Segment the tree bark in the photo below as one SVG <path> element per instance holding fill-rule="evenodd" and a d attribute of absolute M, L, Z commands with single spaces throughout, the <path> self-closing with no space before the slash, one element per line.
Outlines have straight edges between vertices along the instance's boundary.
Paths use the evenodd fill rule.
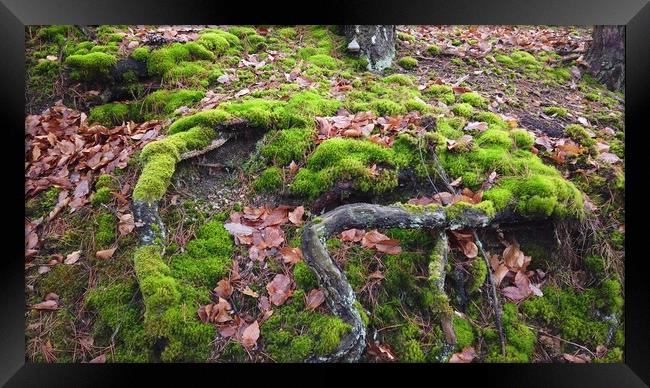
<path fill-rule="evenodd" d="M 395 25 L 347 25 L 343 28 L 348 44 L 348 51 L 368 61 L 367 70 L 377 72 L 391 66 L 393 60 L 395 56 L 395 42 L 396 32 Z"/>
<path fill-rule="evenodd" d="M 588 50 L 586 57 L 591 75 L 604 84 L 611 90 L 623 90 L 625 83 L 625 26 L 595 26 L 592 35 L 593 40 Z"/>

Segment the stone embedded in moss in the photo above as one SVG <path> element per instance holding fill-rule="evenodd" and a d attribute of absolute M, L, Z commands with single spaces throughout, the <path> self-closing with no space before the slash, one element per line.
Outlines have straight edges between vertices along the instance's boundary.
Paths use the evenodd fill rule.
<path fill-rule="evenodd" d="M 256 179 L 253 185 L 256 191 L 273 193 L 278 191 L 282 189 L 284 179 L 282 169 L 275 167 L 269 167 Z"/>
<path fill-rule="evenodd" d="M 407 70 L 415 69 L 418 65 L 418 61 L 414 58 L 409 56 L 404 56 L 406 57 L 403 57 L 398 60 L 398 64 L 403 68 Z"/>
<path fill-rule="evenodd" d="M 94 52 L 82 55 L 72 55 L 67 57 L 64 63 L 72 69 L 70 75 L 72 79 L 82 81 L 94 81 L 99 79 L 108 77 L 112 68 L 114 67 L 117 62 L 116 56 L 100 52 Z"/>

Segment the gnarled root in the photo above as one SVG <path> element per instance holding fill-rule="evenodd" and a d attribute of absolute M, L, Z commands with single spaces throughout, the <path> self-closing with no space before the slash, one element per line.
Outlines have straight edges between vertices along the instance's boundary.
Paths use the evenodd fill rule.
<path fill-rule="evenodd" d="M 486 226 L 491 219 L 479 209 L 465 208 L 460 212 L 456 212 L 453 218 L 448 217 L 445 207 L 411 207 L 400 205 L 387 206 L 359 203 L 341 206 L 323 215 L 305 226 L 301 245 L 305 261 L 316 274 L 320 284 L 327 296 L 328 305 L 332 312 L 352 326 L 352 331 L 343 337 L 337 349 L 330 355 L 323 357 L 316 357 L 311 360 L 320 362 L 331 361 L 355 362 L 361 357 L 365 346 L 366 329 L 359 312 L 354 305 L 356 299 L 355 294 L 346 277 L 334 262 L 327 251 L 325 243 L 327 239 L 345 230 L 352 228 L 384 228 L 439 229 L 439 243 L 436 248 L 441 260 L 433 261 L 430 270 L 431 280 L 439 291 L 441 299 L 448 300 L 444 292 L 444 267 L 448 250 L 448 245 L 443 229 L 473 228 Z M 452 313 L 450 308 L 442 314 L 441 320 L 448 343 L 455 344 L 455 339 L 451 325 Z"/>

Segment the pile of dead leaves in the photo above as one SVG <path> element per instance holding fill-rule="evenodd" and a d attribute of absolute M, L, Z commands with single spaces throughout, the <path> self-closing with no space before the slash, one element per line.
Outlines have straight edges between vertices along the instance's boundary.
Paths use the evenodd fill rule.
<path fill-rule="evenodd" d="M 325 117 L 316 117 L 317 126 L 318 130 L 317 143 L 333 137 L 363 138 L 384 146 L 392 146 L 395 135 L 408 129 L 416 128 L 420 127 L 421 115 L 417 112 L 412 112 L 405 115 L 379 117 L 371 112 L 360 112 L 353 114 L 341 108 L 337 113 L 337 116 Z"/>
<path fill-rule="evenodd" d="M 360 242 L 364 248 L 373 249 L 383 253 L 392 254 L 398 254 L 403 251 L 399 245 L 399 240 L 389 238 L 389 237 L 379 232 L 375 229 L 368 232 L 358 229 L 349 229 L 342 232 L 340 234 L 342 242 Z"/>
<path fill-rule="evenodd" d="M 40 192 L 51 187 L 58 187 L 66 191 L 72 190 L 72 197 L 68 205 L 73 210 L 87 203 L 94 177 L 104 173 L 109 173 L 118 168 L 126 168 L 131 153 L 158 137 L 162 124 L 158 121 L 151 121 L 136 125 L 131 122 L 110 129 L 100 125 L 89 125 L 85 114 L 66 107 L 59 102 L 39 115 L 28 115 L 25 120 L 26 147 L 25 154 L 26 199 L 31 198 Z"/>
<path fill-rule="evenodd" d="M 224 226 L 235 239 L 235 244 L 249 246 L 249 257 L 253 260 L 263 261 L 268 256 L 272 256 L 278 252 L 282 254 L 286 262 L 297 262 L 298 251 L 280 249 L 285 240 L 284 233 L 281 226 L 289 222 L 296 226 L 301 226 L 304 213 L 304 207 L 300 206 L 290 211 L 293 207 L 283 205 L 274 209 L 264 206 L 259 208 L 245 207 L 242 212 L 235 212 L 231 214 L 230 219 Z"/>
<path fill-rule="evenodd" d="M 515 239 L 513 242 L 506 246 L 501 256 L 493 255 L 489 259 L 491 268 L 493 272 L 493 278 L 496 286 L 503 286 L 501 290 L 502 294 L 508 299 L 516 302 L 520 302 L 532 295 L 544 296 L 540 288 L 546 274 L 540 270 L 526 270 L 531 261 L 531 257 L 524 254 L 521 250 L 519 245 Z M 536 281 L 535 285 L 532 281 Z"/>

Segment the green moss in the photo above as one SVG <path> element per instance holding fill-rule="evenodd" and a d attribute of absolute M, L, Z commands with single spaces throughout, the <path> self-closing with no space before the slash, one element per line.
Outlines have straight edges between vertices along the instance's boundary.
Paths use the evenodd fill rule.
<path fill-rule="evenodd" d="M 321 316 L 313 321 L 310 325 L 310 329 L 318 339 L 314 349 L 317 354 L 324 356 L 334 351 L 339 344 L 342 336 L 351 330 L 351 326 L 342 321 L 340 318 L 327 316 Z"/>
<path fill-rule="evenodd" d="M 555 115 L 559 117 L 566 117 L 569 111 L 565 108 L 556 106 L 551 106 L 543 108 L 543 112 L 549 115 Z"/>
<path fill-rule="evenodd" d="M 398 64 L 403 68 L 407 70 L 415 69 L 418 65 L 418 61 L 414 58 L 409 56 L 404 56 L 406 57 L 403 57 L 398 60 Z"/>
<path fill-rule="evenodd" d="M 193 62 L 182 61 L 170 69 L 164 74 L 163 79 L 166 83 L 173 85 L 182 85 L 188 87 L 206 87 L 209 83 L 208 79 L 210 71 L 207 63 Z"/>
<path fill-rule="evenodd" d="M 490 128 L 503 129 L 508 129 L 509 127 L 508 123 L 504 120 L 497 114 L 492 112 L 477 112 L 473 118 L 478 121 L 486 122 Z"/>
<path fill-rule="evenodd" d="M 166 90 L 159 90 L 148 95 L 143 102 L 143 108 L 147 114 L 153 116 L 159 114 L 172 114 L 177 109 L 183 106 L 191 107 L 202 99 L 205 95 L 204 91 L 181 89 L 172 91 Z"/>
<path fill-rule="evenodd" d="M 400 362 L 413 363 L 417 363 L 426 362 L 426 357 L 418 341 L 414 339 L 407 341 L 404 345 L 404 349 L 400 355 Z"/>
<path fill-rule="evenodd" d="M 36 37 L 39 39 L 46 42 L 56 43 L 60 45 L 64 43 L 68 36 L 76 32 L 76 27 L 72 25 L 50 25 L 52 26 L 42 27 L 38 30 Z"/>
<path fill-rule="evenodd" d="M 534 144 L 535 140 L 534 136 L 526 130 L 521 128 L 516 128 L 510 131 L 510 135 L 512 139 L 517 147 L 527 149 L 531 148 Z"/>
<path fill-rule="evenodd" d="M 475 92 L 468 92 L 460 95 L 460 100 L 462 103 L 466 103 L 474 107 L 480 108 L 484 108 L 487 107 L 487 100 L 477 93 Z"/>
<path fill-rule="evenodd" d="M 488 269 L 484 259 L 482 257 L 478 257 L 472 261 L 469 269 L 470 275 L 469 281 L 466 287 L 467 290 L 470 294 L 478 291 L 485 281 L 487 276 L 487 271 Z"/>
<path fill-rule="evenodd" d="M 512 148 L 513 144 L 513 140 L 508 132 L 498 129 L 488 129 L 478 135 L 476 139 L 476 143 L 481 146 L 489 146 L 501 148 L 508 149 Z"/>
<path fill-rule="evenodd" d="M 275 167 L 269 167 L 256 179 L 254 183 L 254 187 L 256 191 L 267 192 L 276 192 L 282 189 L 283 183 L 283 173 L 281 168 Z"/>
<path fill-rule="evenodd" d="M 220 55 L 224 53 L 230 48 L 230 44 L 226 37 L 222 34 L 218 33 L 206 33 L 202 34 L 196 42 L 201 45 L 206 49 L 217 55 Z M 239 44 L 239 39 L 235 37 L 237 40 L 237 44 Z"/>
<path fill-rule="evenodd" d="M 565 127 L 565 132 L 570 138 L 579 143 L 585 146 L 591 146 L 596 144 L 595 140 L 591 138 L 591 137 L 585 128 L 580 125 L 576 124 L 572 124 Z"/>
<path fill-rule="evenodd" d="M 457 115 L 468 118 L 473 116 L 474 109 L 470 104 L 466 103 L 460 103 L 453 106 L 452 107 L 452 112 L 453 112 Z"/>
<path fill-rule="evenodd" d="M 599 288 L 589 288 L 580 293 L 570 289 L 561 290 L 557 287 L 549 286 L 543 289 L 544 297 L 529 299 L 523 302 L 522 307 L 525 314 L 530 317 L 534 318 L 559 329 L 561 337 L 570 341 L 575 341 L 593 347 L 607 343 L 608 334 L 610 329 L 610 324 L 598 316 L 596 311 L 600 310 L 608 314 L 613 313 L 620 317 L 623 303 L 620 282 L 613 280 L 605 280 Z"/>
<path fill-rule="evenodd" d="M 314 64 L 314 65 L 332 70 L 337 68 L 340 66 L 340 62 L 334 58 L 328 55 L 324 54 L 317 54 L 307 58 L 307 61 Z"/>
<path fill-rule="evenodd" d="M 407 41 L 413 43 L 415 43 L 416 39 L 412 35 L 399 31 L 398 30 L 397 35 L 398 39 L 402 41 Z"/>
<path fill-rule="evenodd" d="M 70 67 L 71 71 L 70 75 L 72 79 L 80 81 L 94 81 L 99 79 L 108 77 L 111 70 L 115 65 L 117 61 L 115 56 L 99 52 L 95 52 L 82 55 L 73 55 L 66 57 L 65 64 Z"/>
<path fill-rule="evenodd" d="M 59 295 L 60 300 L 59 304 L 70 308 L 71 309 L 76 306 L 76 303 L 81 299 L 88 285 L 88 274 L 84 269 L 82 265 L 76 265 L 58 264 L 51 268 L 51 270 L 41 279 L 36 284 L 39 295 L 43 298 L 49 293 L 53 292 Z"/>
<path fill-rule="evenodd" d="M 148 59 L 150 54 L 150 48 L 145 46 L 146 47 L 140 47 L 135 49 L 131 54 L 131 56 L 134 60 L 142 62 L 147 62 Z"/>
<path fill-rule="evenodd" d="M 454 316 L 452 321 L 454 330 L 456 337 L 456 349 L 461 350 L 465 347 L 472 346 L 475 340 L 474 330 L 471 325 L 468 321 L 457 316 Z"/>
<path fill-rule="evenodd" d="M 318 287 L 318 283 L 317 278 L 315 274 L 304 261 L 300 261 L 294 265 L 293 272 L 296 283 L 300 288 L 306 291 L 313 289 Z"/>
<path fill-rule="evenodd" d="M 115 126 L 130 121 L 139 121 L 140 116 L 137 108 L 134 104 L 120 103 L 107 103 L 109 104 L 100 105 L 95 107 L 90 110 L 90 114 L 88 118 L 89 122 L 96 123 L 109 127 Z"/>
<path fill-rule="evenodd" d="M 610 236 L 610 240 L 614 248 L 619 250 L 624 249 L 625 245 L 625 235 L 617 230 L 615 230 L 611 232 Z"/>
<path fill-rule="evenodd" d="M 185 46 L 179 43 L 176 43 L 169 46 L 158 49 L 151 52 L 147 64 L 149 75 L 162 75 L 164 74 L 176 66 L 179 62 L 189 60 L 190 58 L 190 52 Z"/>
<path fill-rule="evenodd" d="M 448 85 L 440 85 L 434 84 L 424 91 L 424 95 L 435 98 L 439 100 L 448 105 L 455 103 L 456 98 L 452 87 Z"/>
<path fill-rule="evenodd" d="M 191 57 L 198 59 L 211 61 L 215 59 L 214 53 L 202 45 L 198 43 L 194 42 L 189 42 L 185 44 L 185 48 L 190 52 Z"/>
<path fill-rule="evenodd" d="M 201 127 L 195 127 L 187 131 L 174 134 L 162 140 L 150 143 L 145 146 L 140 154 L 140 160 L 144 163 L 144 167 L 133 192 L 133 199 L 138 200 L 152 201 L 160 199 L 164 194 L 174 172 L 176 163 L 180 160 L 181 153 L 207 146 L 215 135 L 214 130 Z"/>
<path fill-rule="evenodd" d="M 414 86 L 414 82 L 412 77 L 404 74 L 392 74 L 394 75 L 390 75 L 383 78 L 383 82 L 390 83 L 392 83 L 404 86 Z"/>
<path fill-rule="evenodd" d="M 152 357 L 151 350 L 153 343 L 153 338 L 147 335 L 144 326 L 139 304 L 134 296 L 138 293 L 138 284 L 130 279 L 107 284 L 102 284 L 89 290 L 85 300 L 87 307 L 97 313 L 93 327 L 93 333 L 97 343 L 97 338 L 114 338 L 117 344 L 115 352 L 108 355 L 110 361 L 117 362 L 150 362 Z"/>
<path fill-rule="evenodd" d="M 285 38 L 289 39 L 293 39 L 297 37 L 297 32 L 295 28 L 290 27 L 286 27 L 277 30 L 277 34 Z"/>
<path fill-rule="evenodd" d="M 218 36 L 223 37 L 232 47 L 241 45 L 240 37 L 230 32 L 225 31 L 220 29 L 209 28 L 201 31 L 199 35 L 207 35 L 214 34 Z M 202 43 L 207 47 L 205 48 L 210 48 L 203 42 Z M 212 38 L 208 38 L 209 41 Z"/>
<path fill-rule="evenodd" d="M 93 206 L 97 207 L 103 204 L 106 204 L 112 201 L 113 196 L 110 188 L 104 187 L 103 187 L 99 189 L 92 195 L 91 202 Z"/>
<path fill-rule="evenodd" d="M 435 45 L 429 45 L 426 50 L 427 53 L 431 56 L 435 56 L 440 54 L 441 53 L 441 49 L 439 46 Z"/>
<path fill-rule="evenodd" d="M 54 208 L 58 201 L 60 189 L 55 187 L 50 187 L 37 195 L 37 196 L 26 201 L 25 206 L 25 215 L 33 219 L 37 219 L 48 215 Z"/>
<path fill-rule="evenodd" d="M 381 192 L 396 187 L 397 182 L 395 170 L 385 169 L 377 176 L 373 175 L 370 168 L 373 164 L 390 166 L 394 165 L 394 153 L 391 149 L 385 148 L 369 141 L 362 141 L 350 139 L 334 138 L 322 142 L 308 159 L 306 167 L 300 169 L 291 186 L 292 193 L 314 198 L 319 194 L 326 191 L 339 181 L 344 180 L 355 182 L 359 190 L 366 192 L 370 191 Z"/>
<path fill-rule="evenodd" d="M 401 115 L 407 113 L 406 108 L 400 104 L 388 99 L 375 99 L 370 103 L 369 107 L 377 114 L 381 116 L 392 116 Z"/>
<path fill-rule="evenodd" d="M 594 275 L 599 277 L 605 274 L 605 263 L 602 257 L 600 256 L 591 255 L 584 258 L 584 264 L 587 269 Z"/>
<path fill-rule="evenodd" d="M 486 200 L 492 201 L 497 212 L 504 210 L 512 204 L 513 194 L 510 190 L 501 188 L 492 188 L 485 191 L 483 197 Z"/>
<path fill-rule="evenodd" d="M 108 247 L 117 237 L 116 233 L 117 227 L 117 220 L 115 216 L 111 213 L 101 213 L 96 217 L 95 224 L 97 228 L 95 235 L 95 241 L 98 246 L 104 248 Z"/>

